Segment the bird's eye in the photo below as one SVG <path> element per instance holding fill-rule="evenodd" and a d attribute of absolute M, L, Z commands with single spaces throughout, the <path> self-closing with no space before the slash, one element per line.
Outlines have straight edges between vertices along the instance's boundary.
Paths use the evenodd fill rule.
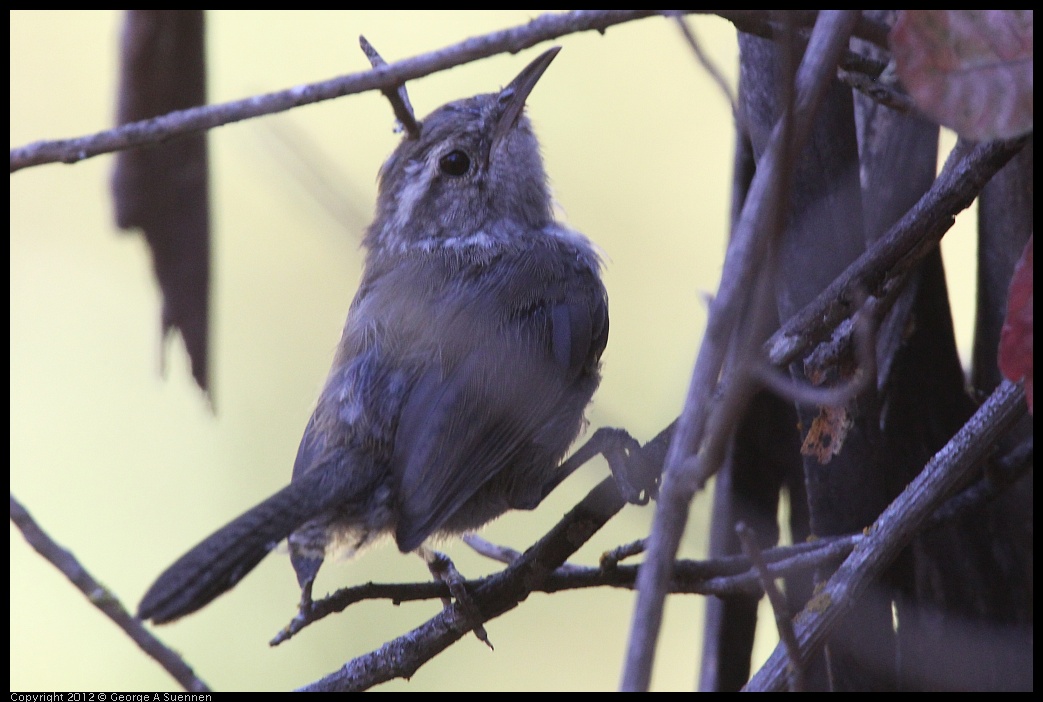
<path fill-rule="evenodd" d="M 442 157 L 439 162 L 440 170 L 447 175 L 455 177 L 462 176 L 468 172 L 471 162 L 470 157 L 464 152 L 460 150 L 454 150 Z"/>

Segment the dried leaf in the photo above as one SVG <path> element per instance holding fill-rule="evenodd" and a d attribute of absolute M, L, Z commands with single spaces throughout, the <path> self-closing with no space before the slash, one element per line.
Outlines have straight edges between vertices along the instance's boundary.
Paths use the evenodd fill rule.
<path fill-rule="evenodd" d="M 191 360 L 193 375 L 201 388 L 208 391 L 209 217 L 208 166 L 206 133 L 184 136 L 163 144 L 121 152 L 117 157 L 112 183 L 116 223 L 123 229 L 141 229 L 151 249 L 155 273 L 163 295 L 162 328 L 164 336 L 175 330 L 180 331 Z M 121 125 L 206 103 L 205 45 L 203 12 L 198 10 L 128 10 L 121 45 L 120 81 L 117 122 Z"/>

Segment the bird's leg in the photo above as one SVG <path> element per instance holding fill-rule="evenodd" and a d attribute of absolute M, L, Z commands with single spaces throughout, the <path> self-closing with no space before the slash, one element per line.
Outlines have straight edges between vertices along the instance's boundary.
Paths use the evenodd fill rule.
<path fill-rule="evenodd" d="M 446 554 L 422 546 L 417 552 L 424 560 L 431 574 L 435 580 L 446 584 L 452 596 L 460 607 L 466 621 L 478 639 L 493 649 L 476 606 L 464 586 L 464 579 L 456 568 L 451 559 Z M 443 598 L 443 605 L 447 608 L 450 604 L 449 598 Z"/>
<path fill-rule="evenodd" d="M 298 608 L 301 613 L 306 615 L 311 609 L 313 604 L 312 593 L 315 579 L 324 559 L 316 556 L 298 543 L 294 534 L 289 539 L 290 557 L 301 591 L 301 597 Z"/>
<path fill-rule="evenodd" d="M 645 460 L 640 444 L 623 429 L 604 427 L 597 430 L 585 444 L 578 449 L 561 465 L 551 481 L 544 486 L 543 497 L 545 497 L 565 479 L 594 456 L 599 454 L 605 457 L 621 494 L 628 503 L 643 505 L 658 495 L 659 471 Z"/>
<path fill-rule="evenodd" d="M 312 591 L 314 582 L 313 580 L 309 580 L 301 586 L 301 595 L 298 607 L 301 614 L 307 614 L 312 608 L 313 604 Z"/>

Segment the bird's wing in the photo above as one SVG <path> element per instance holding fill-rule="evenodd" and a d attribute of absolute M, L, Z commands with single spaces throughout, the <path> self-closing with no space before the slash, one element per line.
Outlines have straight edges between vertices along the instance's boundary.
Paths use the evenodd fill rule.
<path fill-rule="evenodd" d="M 525 484 L 549 476 L 578 430 L 583 410 L 597 382 L 597 364 L 607 336 L 607 312 L 603 294 L 575 296 L 568 300 L 564 294 L 531 302 L 514 317 L 497 325 L 477 324 L 470 332 L 482 337 L 449 369 L 435 362 L 422 373 L 404 405 L 396 432 L 394 465 L 398 482 L 398 522 L 395 536 L 401 551 L 417 549 L 429 535 L 472 518 L 455 514 L 487 483 L 513 464 L 519 479 L 516 491 L 539 491 L 540 485 Z M 503 503 L 466 507 L 481 512 L 474 516 L 474 527 L 513 506 L 510 485 L 487 499 Z M 581 390 L 576 387 L 586 376 L 590 389 Z"/>

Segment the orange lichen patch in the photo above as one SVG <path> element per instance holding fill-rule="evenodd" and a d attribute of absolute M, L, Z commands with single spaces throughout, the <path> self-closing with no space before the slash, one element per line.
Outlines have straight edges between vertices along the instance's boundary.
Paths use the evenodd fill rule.
<path fill-rule="evenodd" d="M 853 425 L 853 421 L 845 407 L 821 407 L 819 415 L 814 419 L 801 448 L 801 454 L 805 456 L 814 456 L 822 466 L 829 463 L 833 456 L 840 452 L 848 432 Z"/>

